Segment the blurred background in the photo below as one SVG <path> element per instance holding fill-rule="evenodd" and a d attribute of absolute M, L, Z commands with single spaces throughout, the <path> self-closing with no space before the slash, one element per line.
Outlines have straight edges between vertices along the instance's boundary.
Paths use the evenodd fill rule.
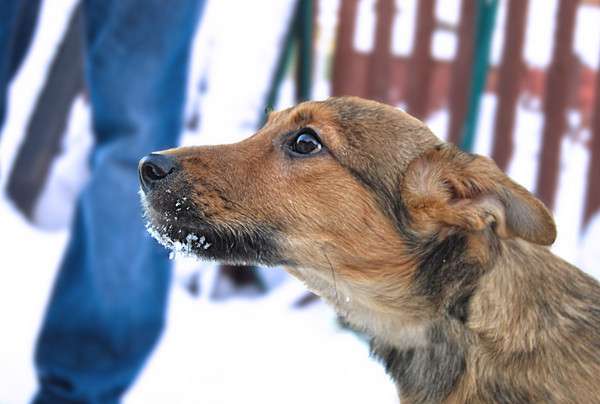
<path fill-rule="evenodd" d="M 356 95 L 393 104 L 426 121 L 438 136 L 460 145 L 463 149 L 492 157 L 510 176 L 536 194 L 553 210 L 559 231 L 552 251 L 600 279 L 600 49 L 600 0 L 207 0 L 192 41 L 180 145 L 229 143 L 243 139 L 261 127 L 267 109 L 283 109 L 305 99 L 322 99 L 332 95 Z M 123 401 L 127 403 L 303 403 L 308 402 L 397 403 L 395 389 L 380 366 L 368 357 L 368 341 L 341 326 L 332 310 L 279 269 L 238 269 L 177 257 L 168 304 L 164 332 Z M 0 140 L 0 313 L 0 404 L 28 403 L 37 388 L 33 359 L 36 339 L 69 236 L 78 196 L 94 172 L 89 159 L 95 145 L 89 89 L 85 77 L 84 13 L 78 0 L 42 0 L 37 18 L 16 18 L 12 31 L 32 30 L 31 46 L 15 49 L 25 54 L 7 89 L 7 108 Z M 116 194 L 114 209 L 121 208 Z"/>

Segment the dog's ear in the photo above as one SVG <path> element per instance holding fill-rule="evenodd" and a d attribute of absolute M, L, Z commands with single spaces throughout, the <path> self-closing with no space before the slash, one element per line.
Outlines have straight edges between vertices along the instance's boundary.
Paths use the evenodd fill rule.
<path fill-rule="evenodd" d="M 553 243 L 556 237 L 556 229 L 554 221 L 550 213 L 542 203 L 523 187 L 515 183 L 502 172 L 491 159 L 466 153 L 451 145 L 443 145 L 427 152 L 409 165 L 404 178 L 402 196 L 407 207 L 415 230 L 429 233 L 439 231 L 445 227 L 460 228 L 467 231 L 480 231 L 491 226 L 501 238 L 518 237 L 536 244 L 549 245 Z"/>

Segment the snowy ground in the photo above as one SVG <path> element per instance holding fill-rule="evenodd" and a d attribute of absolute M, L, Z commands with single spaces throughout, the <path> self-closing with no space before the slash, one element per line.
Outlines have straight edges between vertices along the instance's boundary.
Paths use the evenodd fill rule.
<path fill-rule="evenodd" d="M 397 403 L 395 391 L 381 367 L 369 358 L 366 342 L 337 326 L 334 313 L 321 302 L 300 310 L 291 307 L 304 291 L 302 285 L 287 277 L 265 297 L 257 299 L 238 297 L 217 303 L 206 298 L 215 271 L 208 265 L 188 261 L 177 261 L 176 281 L 172 290 L 166 332 L 138 381 L 125 398 L 126 404 L 181 403 L 383 403 Z M 253 131 L 260 104 L 255 88 L 264 88 L 269 80 L 269 72 L 261 64 L 272 63 L 277 53 L 276 41 L 285 29 L 289 12 L 285 1 L 258 0 L 251 2 L 213 1 L 198 38 L 196 52 L 208 57 L 196 57 L 192 77 L 208 77 L 208 85 L 201 99 L 191 97 L 190 110 L 200 106 L 203 112 L 201 133 L 186 133 L 183 143 L 232 142 Z M 33 345 L 59 260 L 68 236 L 66 230 L 43 232 L 29 224 L 0 196 L 0 317 L 3 321 L 0 349 L 0 404 L 25 404 L 35 389 L 32 361 Z M 560 188 L 555 212 L 560 234 L 553 251 L 600 278 L 600 216 L 581 236 L 580 227 L 585 171 L 589 159 L 586 150 L 579 144 L 564 140 Z M 53 50 L 61 35 L 74 0 L 47 1 L 42 13 L 41 30 L 36 35 L 34 47 L 11 90 L 9 115 L 3 131 L 0 152 L 0 173 L 5 174 L 9 168 Z M 508 174 L 530 189 L 534 185 L 539 150 L 541 117 L 539 113 L 520 108 L 518 113 L 516 134 L 517 150 Z M 556 0 L 532 0 L 529 26 L 532 33 L 527 42 L 526 57 L 530 63 L 542 66 L 548 62 L 550 36 Z M 327 97 L 329 84 L 325 78 L 329 67 L 326 55 L 332 44 L 334 31 L 333 21 L 338 0 L 323 0 L 321 7 L 316 98 Z M 591 65 L 596 66 L 600 37 L 597 23 L 598 11 L 581 12 L 576 42 L 577 52 Z M 483 102 L 476 149 L 478 153 L 489 154 L 495 97 L 487 95 Z M 371 0 L 364 0 L 361 6 L 366 11 L 359 25 L 360 36 L 355 43 L 358 48 L 368 50 L 372 45 Z M 397 18 L 396 37 L 412 38 L 413 33 L 409 17 L 414 14 L 416 0 L 396 0 L 405 13 Z M 451 36 L 441 33 L 435 37 L 434 52 L 437 57 L 452 57 L 455 45 Z M 189 273 L 200 268 L 202 293 L 195 298 L 180 286 Z M 458 0 L 439 0 L 436 13 L 447 21 L 456 21 Z M 443 138 L 448 117 L 445 111 L 430 118 L 431 127 Z M 74 112 L 73 132 L 86 130 L 85 113 Z M 281 106 L 291 104 L 291 82 L 286 82 Z M 402 41 L 393 41 L 394 52 L 407 53 L 411 48 Z M 83 149 L 87 143 L 75 134 L 75 148 Z M 495 38 L 493 60 L 497 60 L 501 46 Z M 264 33 L 270 29 L 270 41 L 264 42 Z M 248 41 L 240 46 L 240 31 Z M 260 63 L 250 63 L 256 55 L 260 55 Z M 199 83 L 192 80 L 189 87 L 194 90 Z M 7 178 L 4 174 L 0 179 L 2 188 Z M 244 66 L 244 74 L 239 74 L 239 65 Z M 234 2 L 237 13 L 230 13 Z"/>

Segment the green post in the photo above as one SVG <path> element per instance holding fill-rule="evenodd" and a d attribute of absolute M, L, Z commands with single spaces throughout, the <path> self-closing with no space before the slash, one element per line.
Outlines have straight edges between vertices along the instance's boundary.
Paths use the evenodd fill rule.
<path fill-rule="evenodd" d="M 313 51 L 313 0 L 299 0 L 298 18 L 297 22 L 298 48 L 298 54 L 296 78 L 296 102 L 305 101 L 311 99 L 312 87 Z"/>
<path fill-rule="evenodd" d="M 261 115 L 259 121 L 259 127 L 265 123 L 266 119 L 264 112 L 272 109 L 277 102 L 281 85 L 287 72 L 292 59 L 293 51 L 296 46 L 297 49 L 296 102 L 311 99 L 312 79 L 313 53 L 313 0 L 298 0 L 294 13 L 290 20 L 290 23 L 269 89 L 266 98 L 264 111 L 261 111 Z"/>
<path fill-rule="evenodd" d="M 465 151 L 472 151 L 474 146 L 479 112 L 481 100 L 484 90 L 488 71 L 491 47 L 498 5 L 498 0 L 478 0 L 478 4 L 476 25 L 475 52 L 472 72 L 473 76 L 472 83 L 469 95 L 469 103 L 467 115 L 463 128 L 460 146 Z"/>

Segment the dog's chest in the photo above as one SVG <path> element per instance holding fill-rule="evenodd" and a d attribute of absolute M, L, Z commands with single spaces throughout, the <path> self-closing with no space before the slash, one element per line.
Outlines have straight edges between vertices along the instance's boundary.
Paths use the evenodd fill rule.
<path fill-rule="evenodd" d="M 429 331 L 426 343 L 416 347 L 408 348 L 400 348 L 389 345 L 374 337 L 371 345 L 372 354 L 382 362 L 388 374 L 395 382 L 398 387 L 401 397 L 410 398 L 410 402 L 421 403 L 439 403 L 448 397 L 455 389 L 465 371 L 466 366 L 464 350 L 457 344 L 453 342 L 437 330 Z"/>

